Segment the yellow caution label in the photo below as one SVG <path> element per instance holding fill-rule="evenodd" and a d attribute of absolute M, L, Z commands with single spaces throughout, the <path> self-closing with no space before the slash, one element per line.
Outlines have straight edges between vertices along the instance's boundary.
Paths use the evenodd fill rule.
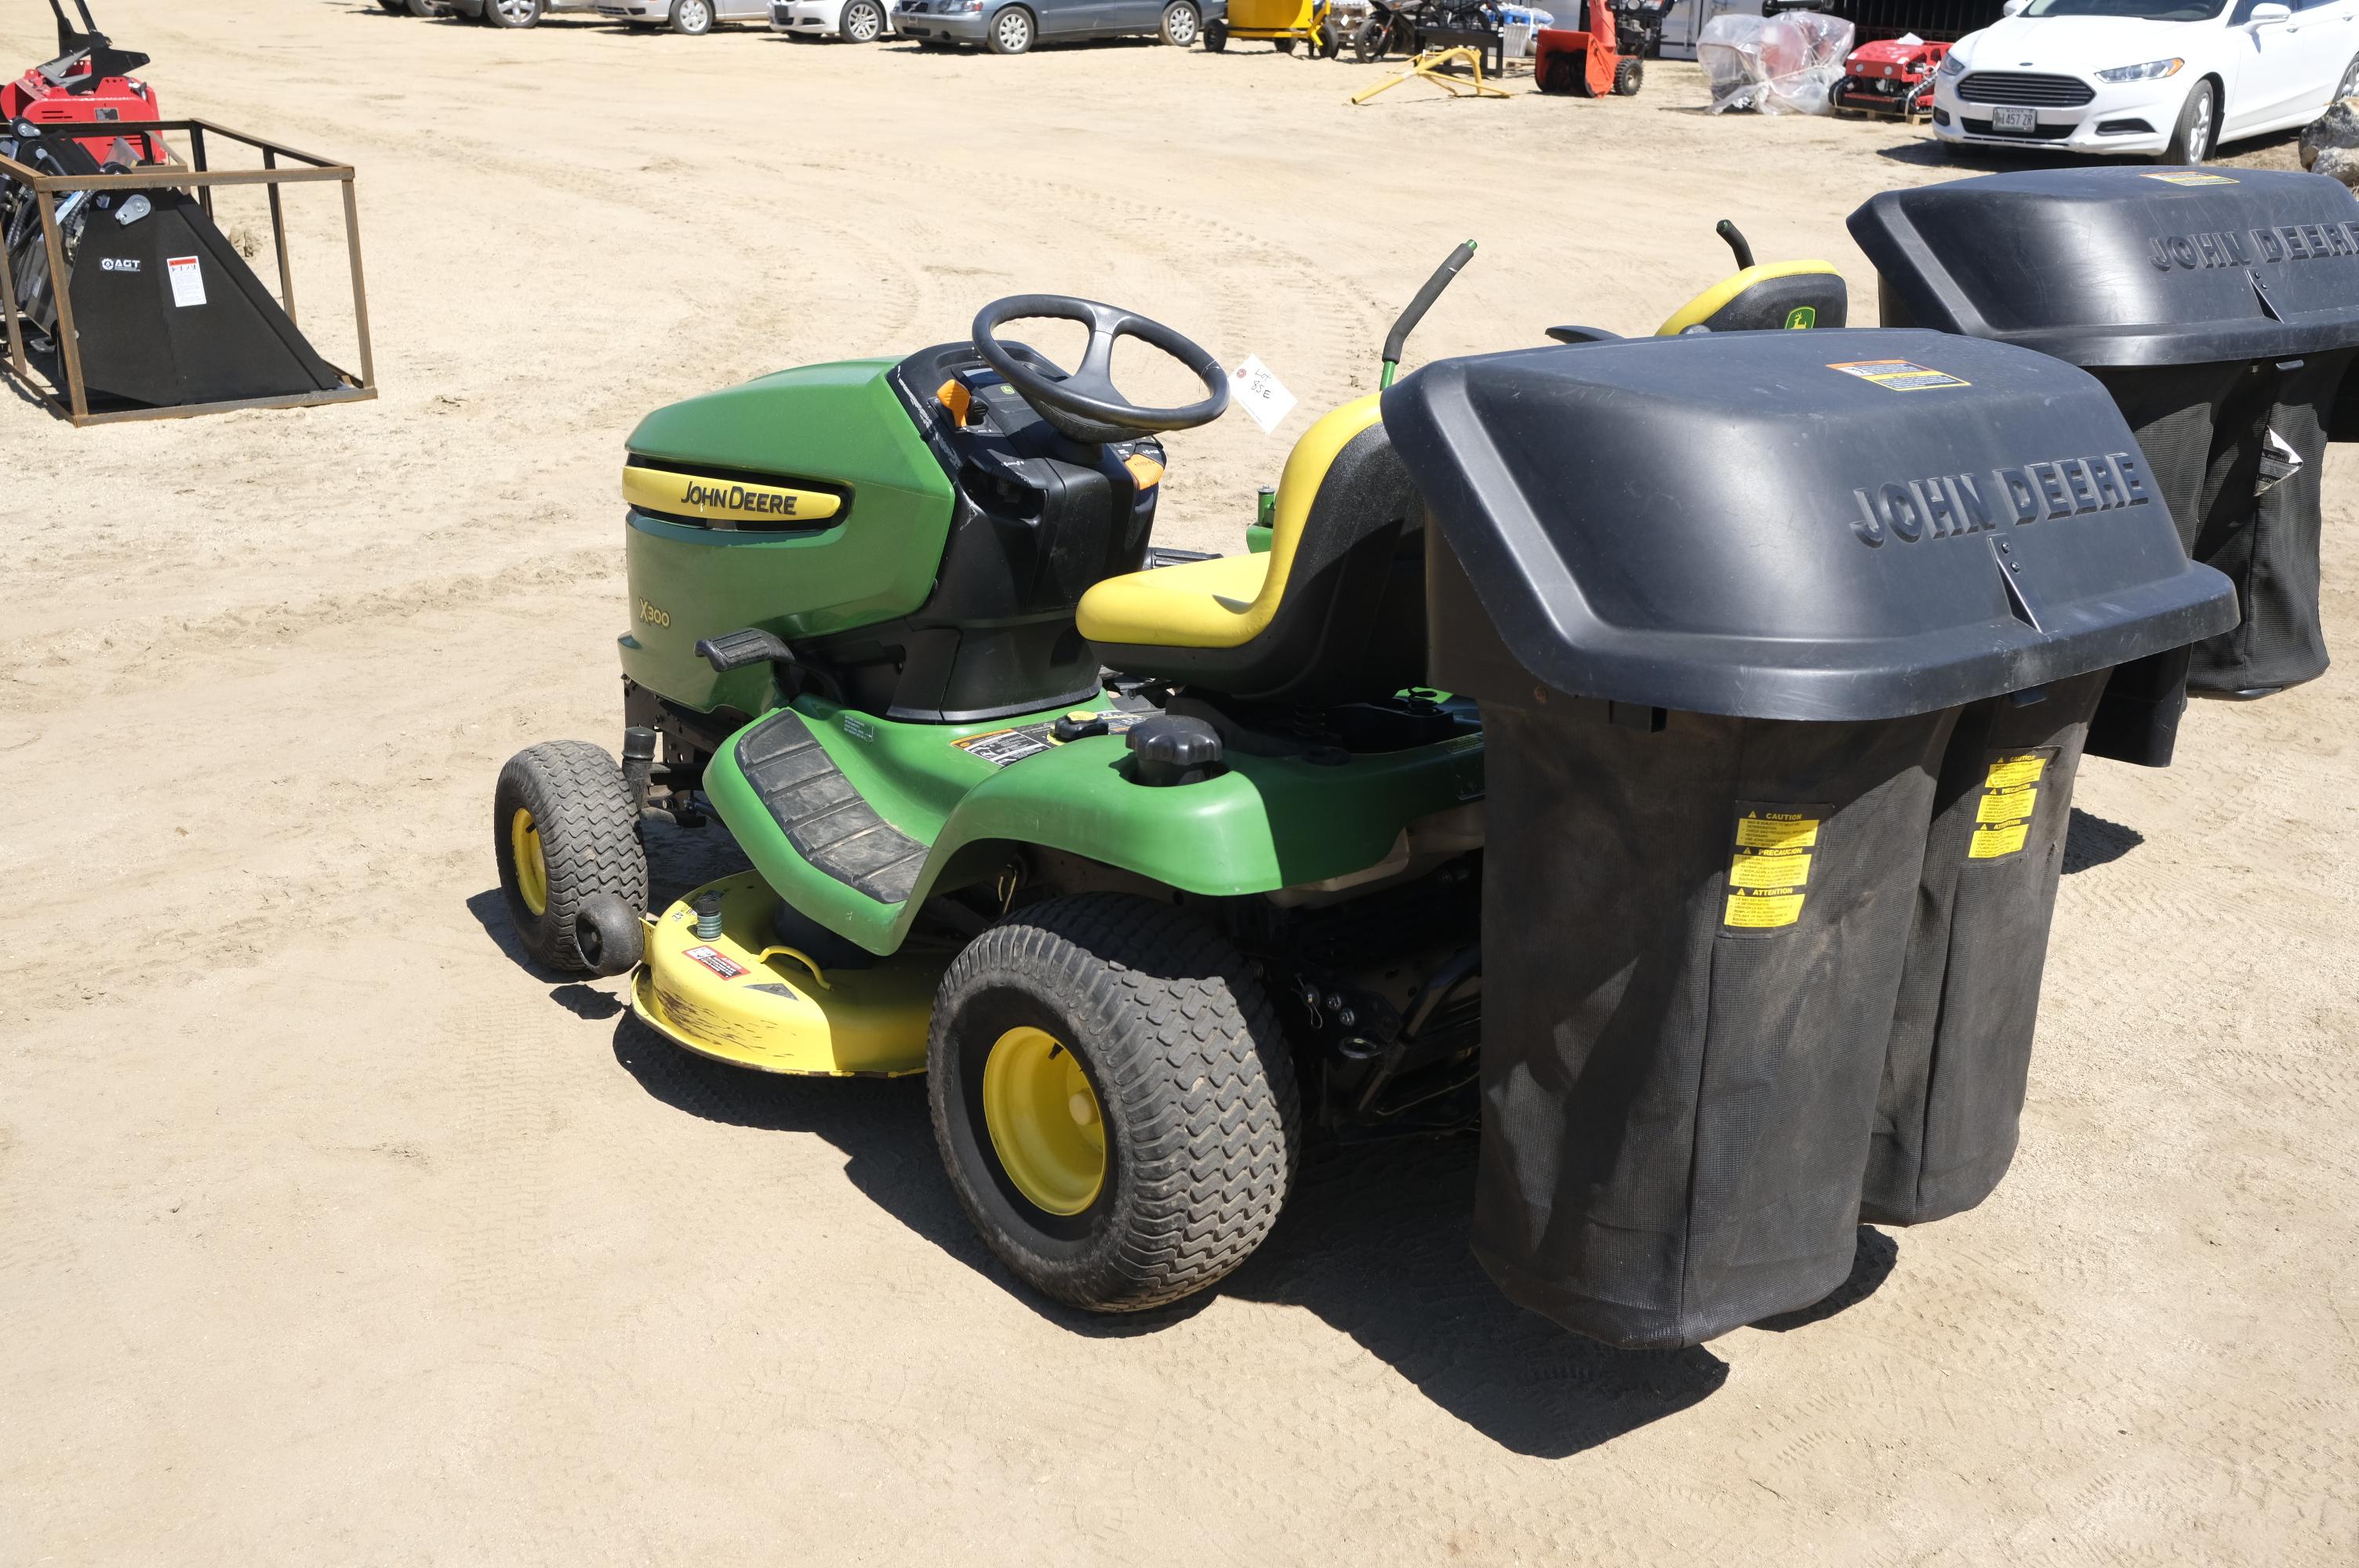
<path fill-rule="evenodd" d="M 1995 759 L 1989 765 L 1984 788 L 1994 790 L 2007 789 L 2038 783 L 2042 777 L 2050 753 L 2042 752 L 2004 754 Z"/>
<path fill-rule="evenodd" d="M 2029 823 L 2019 821 L 2001 827 L 1980 827 L 1973 833 L 1969 851 L 1969 860 L 1992 860 L 2014 854 L 2025 849 Z"/>
<path fill-rule="evenodd" d="M 624 470 L 623 492 L 627 504 L 643 512 L 727 523 L 750 523 L 780 529 L 821 523 L 834 516 L 842 504 L 837 495 L 776 485 L 729 481 L 633 465 Z"/>
<path fill-rule="evenodd" d="M 2017 789 L 1985 792 L 1979 804 L 1976 819 L 1982 823 L 2006 823 L 2031 816 L 2039 792 L 2035 786 Z"/>
<path fill-rule="evenodd" d="M 2030 751 L 1993 752 L 1988 759 L 1982 794 L 1976 804 L 1975 824 L 1967 852 L 1968 860 L 1994 860 L 2007 858 L 2025 850 L 2049 763 L 2058 754 L 2054 747 Z"/>
<path fill-rule="evenodd" d="M 1812 857 L 1807 853 L 1745 854 L 1740 851 L 1733 860 L 1729 880 L 1731 887 L 1748 888 L 1798 888 L 1808 882 Z"/>
<path fill-rule="evenodd" d="M 1769 849 L 1798 849 L 1816 846 L 1820 820 L 1790 815 L 1745 816 L 1738 818 L 1736 843 L 1741 848 Z"/>
<path fill-rule="evenodd" d="M 1796 892 L 1769 894 L 1734 892 L 1727 897 L 1724 925 L 1733 930 L 1763 930 L 1792 925 L 1799 921 L 1805 901 L 1805 894 Z"/>
<path fill-rule="evenodd" d="M 1818 852 L 1826 808 L 1738 803 L 1727 879 L 1723 931 L 1757 934 L 1794 925 L 1801 917 Z"/>

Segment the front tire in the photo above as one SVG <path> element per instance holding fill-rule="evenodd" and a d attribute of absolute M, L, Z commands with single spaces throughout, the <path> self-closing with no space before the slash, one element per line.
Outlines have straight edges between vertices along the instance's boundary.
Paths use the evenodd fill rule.
<path fill-rule="evenodd" d="M 1010 5 L 1004 8 L 993 17 L 988 35 L 988 46 L 991 53 L 1006 56 L 1019 55 L 1027 52 L 1035 41 L 1036 27 L 1031 13 L 1018 5 Z"/>
<path fill-rule="evenodd" d="M 1228 27 L 1225 21 L 1216 19 L 1204 25 L 1201 36 L 1203 48 L 1206 52 L 1214 53 L 1223 52 L 1228 43 Z"/>
<path fill-rule="evenodd" d="M 2218 90 L 2209 79 L 2199 82 L 2185 103 L 2168 146 L 2156 161 L 2167 165 L 2200 166 L 2205 163 L 2215 146 L 2218 117 Z"/>
<path fill-rule="evenodd" d="M 544 0 L 484 0 L 481 19 L 488 25 L 501 29 L 522 29 L 536 27 L 542 16 Z"/>
<path fill-rule="evenodd" d="M 2340 103 L 2348 99 L 2359 98 L 2359 56 L 2354 56 L 2343 77 L 2335 94 L 2334 103 Z"/>
<path fill-rule="evenodd" d="M 575 974 L 596 972 L 596 955 L 583 952 L 578 921 L 585 903 L 599 893 L 614 895 L 635 915 L 647 904 L 647 869 L 632 798 L 614 758 L 594 744 L 559 741 L 529 748 L 512 758 L 500 773 L 495 791 L 494 838 L 499 884 L 512 924 L 531 957 L 552 969 Z"/>
<path fill-rule="evenodd" d="M 1194 42 L 1199 34 L 1201 18 L 1197 6 L 1190 0 L 1175 0 L 1162 12 L 1159 32 L 1162 41 L 1176 48 L 1185 49 Z"/>
<path fill-rule="evenodd" d="M 1383 59 L 1388 50 L 1389 39 L 1385 24 L 1374 19 L 1363 21 L 1354 32 L 1352 44 L 1354 61 L 1361 64 L 1374 63 Z"/>
<path fill-rule="evenodd" d="M 1137 897 L 1100 894 L 1054 899 L 1018 913 L 979 936 L 953 961 L 938 989 L 929 1045 L 929 1089 L 938 1145 L 958 1199 L 991 1251 L 1026 1283 L 1049 1297 L 1097 1312 L 1155 1307 L 1208 1287 L 1243 1262 L 1269 1234 L 1290 1186 L 1302 1133 L 1292 1060 L 1271 1006 L 1240 953 L 1193 915 Z"/>
<path fill-rule="evenodd" d="M 846 41 L 862 44 L 874 42 L 883 34 L 885 24 L 884 13 L 875 0 L 850 0 L 842 12 L 840 27 L 841 35 Z"/>
<path fill-rule="evenodd" d="M 1623 59 L 1617 67 L 1613 87 L 1614 94 L 1623 96 L 1636 96 L 1641 90 L 1644 77 L 1644 68 L 1642 60 L 1634 58 Z"/>
<path fill-rule="evenodd" d="M 669 27 L 673 33 L 694 37 L 708 34 L 715 22 L 712 0 L 673 0 L 669 16 Z"/>

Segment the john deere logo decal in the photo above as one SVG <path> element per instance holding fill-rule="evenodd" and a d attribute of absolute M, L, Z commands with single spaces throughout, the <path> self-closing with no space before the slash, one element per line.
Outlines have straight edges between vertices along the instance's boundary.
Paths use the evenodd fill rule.
<path fill-rule="evenodd" d="M 656 515 L 703 519 L 724 526 L 744 524 L 788 528 L 821 523 L 836 514 L 843 503 L 834 494 L 782 486 L 720 480 L 633 465 L 624 470 L 624 499 L 635 509 Z"/>
<path fill-rule="evenodd" d="M 1815 328 L 1817 324 L 1817 313 L 1815 308 L 1810 306 L 1801 306 L 1796 308 L 1790 312 L 1784 324 L 1787 330 L 1799 330 Z"/>

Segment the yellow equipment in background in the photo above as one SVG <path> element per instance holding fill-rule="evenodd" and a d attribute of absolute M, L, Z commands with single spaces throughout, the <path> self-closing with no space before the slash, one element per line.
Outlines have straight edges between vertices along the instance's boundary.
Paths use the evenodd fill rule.
<path fill-rule="evenodd" d="M 1341 50 L 1342 32 L 1331 18 L 1328 0 L 1231 0 L 1225 18 L 1206 21 L 1201 37 L 1207 52 L 1222 52 L 1232 38 L 1271 41 L 1279 53 L 1292 53 L 1298 43 L 1310 42 L 1317 58 L 1333 59 Z"/>
<path fill-rule="evenodd" d="M 1407 69 L 1355 94 L 1349 101 L 1356 106 L 1412 78 L 1423 78 L 1444 89 L 1453 97 L 1510 97 L 1509 92 L 1484 81 L 1481 50 L 1468 45 L 1425 51 L 1415 58 Z M 1472 71 L 1472 82 L 1448 74 L 1452 67 L 1462 66 Z"/>

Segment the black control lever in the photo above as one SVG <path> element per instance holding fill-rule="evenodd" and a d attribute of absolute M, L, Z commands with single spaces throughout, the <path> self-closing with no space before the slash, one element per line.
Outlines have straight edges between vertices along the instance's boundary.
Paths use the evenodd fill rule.
<path fill-rule="evenodd" d="M 765 663 L 793 664 L 793 654 L 786 643 L 772 633 L 759 629 L 745 629 L 697 641 L 694 651 L 710 664 L 715 673 L 724 673 Z"/>

